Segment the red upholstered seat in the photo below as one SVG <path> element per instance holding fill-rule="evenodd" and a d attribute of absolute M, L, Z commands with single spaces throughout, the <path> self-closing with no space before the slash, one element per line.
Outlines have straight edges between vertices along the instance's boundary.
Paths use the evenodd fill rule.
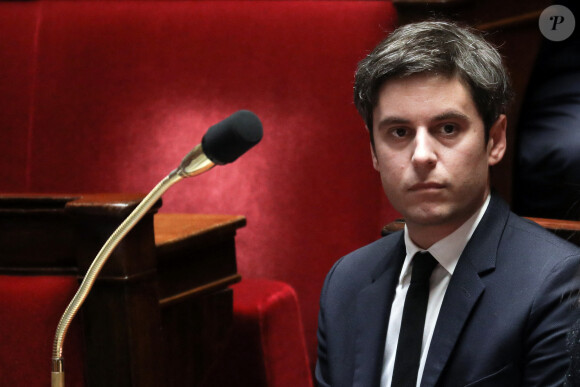
<path fill-rule="evenodd" d="M 234 293 L 234 326 L 231 340 L 225 354 L 223 361 L 218 364 L 215 371 L 208 380 L 207 386 L 256 387 L 311 387 L 312 383 L 297 295 L 292 287 L 282 282 L 263 279 L 245 280 L 232 286 Z"/>
<path fill-rule="evenodd" d="M 43 387 L 50 386 L 50 362 L 53 340 L 60 317 L 77 289 L 78 282 L 75 276 L 22 276 L 0 275 L 0 385 L 18 387 Z M 78 319 L 70 327 L 65 346 L 67 374 L 67 387 L 83 387 L 83 356 L 81 336 Z"/>

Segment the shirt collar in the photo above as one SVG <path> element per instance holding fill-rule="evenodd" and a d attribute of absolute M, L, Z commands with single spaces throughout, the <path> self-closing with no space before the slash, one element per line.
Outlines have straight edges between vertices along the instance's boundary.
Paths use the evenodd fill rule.
<path fill-rule="evenodd" d="M 452 275 L 462 252 L 470 239 L 486 211 L 489 204 L 491 195 L 488 195 L 482 207 L 471 216 L 467 221 L 451 234 L 431 246 L 428 250 L 431 254 L 448 273 Z M 407 272 L 412 258 L 418 251 L 425 251 L 417 246 L 411 239 L 408 234 L 407 226 L 405 226 L 404 233 L 404 238 L 407 255 L 401 273 L 401 279 Z"/>

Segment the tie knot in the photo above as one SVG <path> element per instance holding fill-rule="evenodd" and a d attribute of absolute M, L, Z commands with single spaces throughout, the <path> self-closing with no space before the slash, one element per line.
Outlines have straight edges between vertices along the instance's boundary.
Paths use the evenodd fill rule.
<path fill-rule="evenodd" d="M 427 251 L 423 251 L 415 254 L 413 261 L 413 266 L 412 271 L 411 282 L 428 281 L 430 277 L 433 270 L 438 263 L 436 259 Z"/>

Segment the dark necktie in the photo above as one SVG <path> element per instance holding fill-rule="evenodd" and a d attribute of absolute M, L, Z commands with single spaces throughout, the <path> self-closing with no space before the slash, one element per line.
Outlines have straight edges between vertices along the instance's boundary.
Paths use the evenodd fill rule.
<path fill-rule="evenodd" d="M 427 305 L 429 296 L 429 281 L 431 274 L 437 263 L 437 262 L 429 252 L 419 252 L 413 257 L 411 280 L 405 300 L 401 326 L 397 347 L 392 381 L 391 385 L 394 387 L 416 387 L 421 354 L 421 350 Z"/>

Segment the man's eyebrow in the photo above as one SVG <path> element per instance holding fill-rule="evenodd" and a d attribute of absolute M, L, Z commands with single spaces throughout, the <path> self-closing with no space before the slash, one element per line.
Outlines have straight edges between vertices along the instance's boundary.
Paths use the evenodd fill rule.
<path fill-rule="evenodd" d="M 389 116 L 380 120 L 378 124 L 379 127 L 392 125 L 403 124 L 407 124 L 411 122 L 409 119 L 401 118 L 403 117 L 393 116 Z"/>
<path fill-rule="evenodd" d="M 455 110 L 449 110 L 435 116 L 430 120 L 435 122 L 449 120 L 455 120 L 470 121 L 469 116 L 459 111 Z M 409 119 L 397 116 L 387 116 L 379 121 L 378 126 L 379 128 L 384 126 L 399 125 L 403 125 L 408 124 L 412 121 Z"/>
<path fill-rule="evenodd" d="M 465 114 L 461 112 L 453 110 L 452 110 L 440 114 L 434 117 L 432 121 L 438 121 L 451 120 L 455 119 L 456 120 L 470 121 L 470 117 Z"/>

